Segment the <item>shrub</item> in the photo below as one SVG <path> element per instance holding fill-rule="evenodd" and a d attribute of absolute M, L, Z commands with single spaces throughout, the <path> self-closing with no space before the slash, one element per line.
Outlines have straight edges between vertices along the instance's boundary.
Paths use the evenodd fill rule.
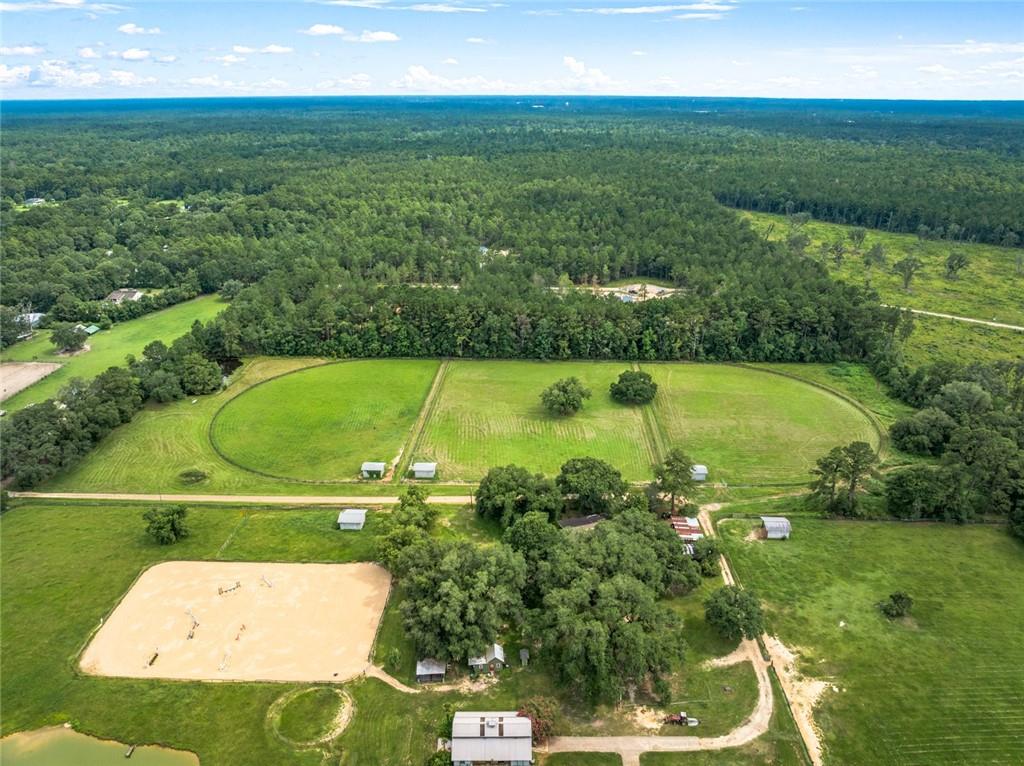
<path fill-rule="evenodd" d="M 161 508 L 157 507 L 149 510 L 142 516 L 147 523 L 146 531 L 156 542 L 162 545 L 170 545 L 190 535 L 190 531 L 186 521 L 188 507 L 182 505 Z"/>
<path fill-rule="evenodd" d="M 890 595 L 887 601 L 879 602 L 878 607 L 885 616 L 890 619 L 895 619 L 907 616 L 909 615 L 913 604 L 913 599 L 905 592 L 899 591 Z"/>
<path fill-rule="evenodd" d="M 549 697 L 535 697 L 522 705 L 518 712 L 519 715 L 531 719 L 534 744 L 542 744 L 550 737 L 553 732 L 556 718 L 560 708 L 559 704 L 553 699 Z"/>
<path fill-rule="evenodd" d="M 190 485 L 200 483 L 208 478 L 208 474 L 198 469 L 189 469 L 179 473 L 179 480 L 184 484 Z"/>

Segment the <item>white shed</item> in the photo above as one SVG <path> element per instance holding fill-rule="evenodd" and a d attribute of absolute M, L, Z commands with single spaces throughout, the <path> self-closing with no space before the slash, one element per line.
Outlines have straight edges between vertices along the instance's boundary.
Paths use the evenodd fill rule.
<path fill-rule="evenodd" d="M 378 479 L 382 478 L 386 470 L 386 463 L 382 462 L 368 461 L 361 464 L 361 478 L 372 479 Z"/>
<path fill-rule="evenodd" d="M 691 467 L 691 479 L 695 481 L 706 481 L 708 476 L 708 469 L 706 465 L 696 464 Z"/>
<path fill-rule="evenodd" d="M 417 462 L 412 464 L 411 469 L 415 479 L 434 479 L 436 475 L 436 470 L 437 464 L 433 462 Z"/>
<path fill-rule="evenodd" d="M 528 766 L 533 763 L 532 750 L 532 724 L 530 719 L 519 715 L 515 712 L 481 712 L 459 711 L 453 716 L 451 743 L 452 766 L 473 766 L 477 764 L 501 764 L 505 766 Z"/>
<path fill-rule="evenodd" d="M 783 517 L 761 516 L 762 526 L 766 530 L 766 539 L 789 539 L 791 534 L 791 523 L 787 518 Z"/>
<path fill-rule="evenodd" d="M 367 511 L 366 509 L 347 508 L 340 512 L 337 523 L 339 530 L 360 530 L 364 527 Z"/>

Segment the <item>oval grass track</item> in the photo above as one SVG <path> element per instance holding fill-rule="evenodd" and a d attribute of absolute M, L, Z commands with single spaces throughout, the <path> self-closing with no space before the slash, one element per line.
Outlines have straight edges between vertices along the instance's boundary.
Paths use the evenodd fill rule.
<path fill-rule="evenodd" d="M 364 360 L 331 364 L 302 370 L 263 382 L 229 401 L 215 416 L 210 428 L 211 441 L 222 456 L 242 468 L 272 476 L 310 481 L 335 481 L 357 478 L 361 462 L 369 460 L 389 462 L 399 454 L 426 396 L 439 364 L 436 360 Z"/>

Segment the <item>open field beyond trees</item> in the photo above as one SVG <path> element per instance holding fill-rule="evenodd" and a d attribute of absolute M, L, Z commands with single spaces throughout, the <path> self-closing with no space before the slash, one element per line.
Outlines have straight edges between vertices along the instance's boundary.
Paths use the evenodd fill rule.
<path fill-rule="evenodd" d="M 123 365 L 127 354 L 139 355 L 148 343 L 159 340 L 169 343 L 187 332 L 195 321 L 205 322 L 220 313 L 228 304 L 215 295 L 208 295 L 178 304 L 169 308 L 131 320 L 116 324 L 108 330 L 102 330 L 87 339 L 89 350 L 70 356 L 56 353 L 47 330 L 39 331 L 32 338 L 5 349 L 0 356 L 1 362 L 28 362 L 33 361 L 59 363 L 61 367 L 33 385 L 19 392 L 4 402 L 4 409 L 13 411 L 55 396 L 64 385 L 75 377 L 90 380 L 112 366 Z"/>
<path fill-rule="evenodd" d="M 1024 719 L 1019 702 L 1024 696 L 1024 593 L 1019 586 L 1024 578 L 1024 547 L 1001 527 L 830 521 L 796 515 L 792 540 L 781 542 L 762 542 L 745 539 L 756 521 L 720 520 L 718 526 L 739 581 L 759 594 L 765 603 L 769 630 L 800 655 L 800 672 L 831 684 L 815 712 L 829 763 L 925 765 L 980 763 L 1016 765 L 1024 761 Z M 914 599 L 911 617 L 891 622 L 883 617 L 875 605 L 900 589 Z M 770 505 L 731 506 L 728 512 L 792 513 L 799 501 L 790 500 Z"/>
<path fill-rule="evenodd" d="M 228 388 L 214 395 L 147 407 L 130 423 L 114 431 L 82 463 L 39 488 L 47 491 L 309 495 L 395 494 L 395 487 L 384 482 L 354 482 L 362 459 L 438 460 L 439 493 L 466 494 L 455 482 L 479 480 L 490 466 L 514 463 L 553 475 L 567 458 L 587 455 L 609 460 L 629 480 L 646 480 L 666 445 L 679 444 L 711 469 L 711 480 L 759 484 L 802 482 L 815 458 L 834 446 L 862 438 L 877 446 L 879 437 L 868 416 L 847 400 L 799 380 L 737 366 L 684 364 L 651 365 L 648 370 L 664 385 L 653 406 L 630 408 L 611 401 L 607 387 L 629 363 L 449 362 L 430 400 L 423 404 L 438 362 L 419 360 L 356 361 L 312 367 L 321 361 L 298 358 L 259 358 L 236 371 Z M 580 413 L 570 418 L 552 418 L 541 409 L 538 393 L 558 378 L 577 375 L 594 392 Z M 296 477 L 285 480 L 244 469 L 243 464 L 263 472 Z M 323 424 L 302 412 L 309 407 L 321 412 Z M 841 377 L 831 386 L 849 395 Z M 206 475 L 197 481 L 187 477 L 190 470 Z"/>

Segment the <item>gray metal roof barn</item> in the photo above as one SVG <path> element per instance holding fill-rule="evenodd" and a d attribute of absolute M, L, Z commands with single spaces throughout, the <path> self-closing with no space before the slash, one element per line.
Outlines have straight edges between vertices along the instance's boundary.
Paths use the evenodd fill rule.
<path fill-rule="evenodd" d="M 457 711 L 453 717 L 451 744 L 452 763 L 456 766 L 469 766 L 473 764 L 490 763 L 507 764 L 513 766 L 527 766 L 533 763 L 532 752 L 532 725 L 530 719 L 520 716 L 514 712 L 481 712 Z"/>
<path fill-rule="evenodd" d="M 791 532 L 791 523 L 786 517 L 760 516 L 767 539 L 789 539 Z"/>

